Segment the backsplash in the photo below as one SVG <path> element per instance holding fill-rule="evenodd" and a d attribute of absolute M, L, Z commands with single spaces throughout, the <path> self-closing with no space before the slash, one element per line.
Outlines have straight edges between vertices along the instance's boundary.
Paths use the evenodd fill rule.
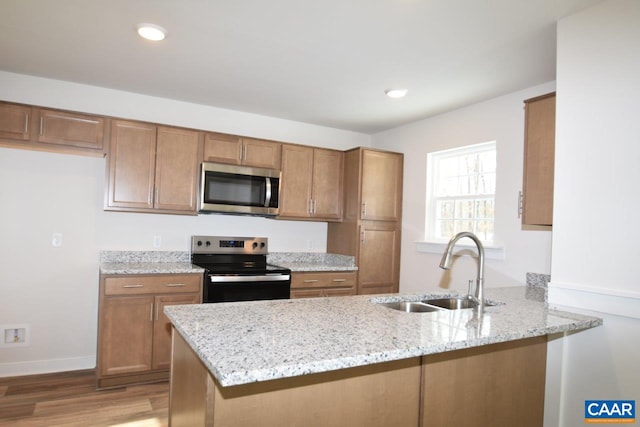
<path fill-rule="evenodd" d="M 546 274 L 542 274 L 526 272 L 526 298 L 528 299 L 545 302 L 547 301 L 548 291 L 548 282 L 550 282 L 550 275 Z"/>

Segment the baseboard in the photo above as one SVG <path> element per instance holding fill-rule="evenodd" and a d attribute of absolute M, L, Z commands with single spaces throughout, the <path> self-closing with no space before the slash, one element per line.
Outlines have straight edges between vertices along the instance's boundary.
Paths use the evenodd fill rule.
<path fill-rule="evenodd" d="M 4 363 L 0 363 L 0 377 L 8 377 L 30 375 L 50 373 L 72 371 L 88 369 L 93 369 L 96 365 L 96 355 L 82 357 L 72 358 L 31 361 Z"/>
<path fill-rule="evenodd" d="M 548 302 L 550 306 L 558 305 L 592 311 L 639 319 L 640 319 L 640 293 L 613 289 L 599 288 L 570 283 L 555 282 L 552 280 L 548 285 Z"/>

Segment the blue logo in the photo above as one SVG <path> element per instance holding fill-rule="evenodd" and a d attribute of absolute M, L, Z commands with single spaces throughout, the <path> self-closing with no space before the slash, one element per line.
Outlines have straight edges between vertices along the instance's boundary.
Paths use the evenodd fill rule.
<path fill-rule="evenodd" d="M 585 400 L 585 423 L 635 423 L 635 400 Z"/>

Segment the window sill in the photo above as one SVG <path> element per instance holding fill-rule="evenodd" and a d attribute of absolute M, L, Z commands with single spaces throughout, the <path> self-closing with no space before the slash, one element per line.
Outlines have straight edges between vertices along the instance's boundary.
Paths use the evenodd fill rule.
<path fill-rule="evenodd" d="M 433 253 L 442 255 L 446 249 L 447 243 L 443 242 L 419 241 L 416 244 L 416 251 L 424 253 Z M 485 259 L 501 260 L 505 260 L 505 249 L 503 246 L 489 245 L 484 245 Z M 456 243 L 455 249 L 467 249 L 472 251 L 475 255 L 477 252 L 476 246 L 464 243 Z"/>

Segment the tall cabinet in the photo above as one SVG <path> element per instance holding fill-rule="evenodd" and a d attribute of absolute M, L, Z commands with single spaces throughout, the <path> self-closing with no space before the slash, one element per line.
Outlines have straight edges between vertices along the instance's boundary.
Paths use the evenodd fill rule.
<path fill-rule="evenodd" d="M 403 154 L 366 148 L 358 148 L 345 152 L 344 183 L 344 220 L 340 223 L 329 223 L 328 228 L 327 252 L 355 256 L 358 269 L 357 294 L 389 293 L 398 292 L 399 282 L 403 163 Z"/>

